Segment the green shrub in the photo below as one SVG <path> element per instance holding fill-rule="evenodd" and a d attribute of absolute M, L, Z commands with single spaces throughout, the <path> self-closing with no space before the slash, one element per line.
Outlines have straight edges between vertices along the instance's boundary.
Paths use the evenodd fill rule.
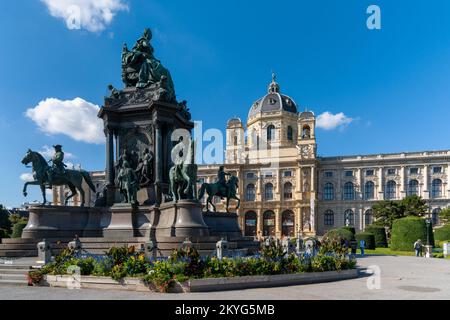
<path fill-rule="evenodd" d="M 350 242 L 354 237 L 354 234 L 350 231 L 346 229 L 342 228 L 340 229 L 333 229 L 329 231 L 325 234 L 324 239 L 333 240 L 346 240 Z"/>
<path fill-rule="evenodd" d="M 434 233 L 436 241 L 437 240 L 442 241 L 450 239 L 450 224 L 447 224 L 440 228 L 435 229 Z"/>
<path fill-rule="evenodd" d="M 385 227 L 382 226 L 370 225 L 366 227 L 365 232 L 368 232 L 374 234 L 375 238 L 375 246 L 378 248 L 387 248 L 388 246 L 387 237 Z"/>
<path fill-rule="evenodd" d="M 354 237 L 356 235 L 356 231 L 355 227 L 345 226 L 341 228 L 341 229 L 349 231 L 353 234 Z"/>
<path fill-rule="evenodd" d="M 376 245 L 375 236 L 373 233 L 365 232 L 361 233 L 356 234 L 356 239 L 358 243 L 358 248 L 359 246 L 359 242 L 362 240 L 366 241 L 365 242 L 365 248 L 369 250 L 374 250 L 376 249 Z"/>
<path fill-rule="evenodd" d="M 395 251 L 414 251 L 414 243 L 420 238 L 425 245 L 426 242 L 426 235 L 427 237 L 425 220 L 421 218 L 413 217 L 407 217 L 394 221 L 392 229 L 391 249 Z"/>
<path fill-rule="evenodd" d="M 1 239 L 5 238 L 9 238 L 9 236 L 6 230 L 2 229 L 0 229 L 0 241 L 1 243 Z"/>
<path fill-rule="evenodd" d="M 20 221 L 15 224 L 14 224 L 12 229 L 12 233 L 11 237 L 14 238 L 21 238 L 22 236 L 23 229 L 26 227 L 27 223 L 26 221 Z"/>

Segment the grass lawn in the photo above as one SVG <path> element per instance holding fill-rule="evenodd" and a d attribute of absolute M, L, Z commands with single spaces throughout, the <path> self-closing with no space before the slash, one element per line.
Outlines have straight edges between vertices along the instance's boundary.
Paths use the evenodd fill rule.
<path fill-rule="evenodd" d="M 405 251 L 394 251 L 389 248 L 378 248 L 375 250 L 365 250 L 365 253 L 368 255 L 382 255 L 409 256 L 414 256 L 415 254 L 412 250 L 411 252 Z"/>

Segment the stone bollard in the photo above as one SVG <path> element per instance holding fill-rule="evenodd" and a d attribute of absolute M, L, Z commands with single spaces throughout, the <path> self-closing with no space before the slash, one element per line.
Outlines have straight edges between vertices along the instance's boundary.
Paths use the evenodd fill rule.
<path fill-rule="evenodd" d="M 39 261 L 37 262 L 47 264 L 51 262 L 51 257 L 52 257 L 50 244 L 45 238 L 43 241 L 38 243 L 37 245 L 38 253 L 38 257 Z"/>
<path fill-rule="evenodd" d="M 77 254 L 81 253 L 82 248 L 82 244 L 78 237 L 78 235 L 74 240 L 68 243 L 68 248 L 72 250 Z"/>
<path fill-rule="evenodd" d="M 187 239 L 183 242 L 182 247 L 184 249 L 191 248 L 193 247 L 193 243 L 190 240 L 190 238 L 185 238 Z"/>
<path fill-rule="evenodd" d="M 433 247 L 430 245 L 426 245 L 424 246 L 425 250 L 425 257 L 428 258 L 433 258 Z"/>
<path fill-rule="evenodd" d="M 450 257 L 450 243 L 446 242 L 444 243 L 443 244 L 443 250 L 444 258 L 448 257 L 449 255 Z"/>
<path fill-rule="evenodd" d="M 229 242 L 222 238 L 222 240 L 216 243 L 216 255 L 219 260 L 222 260 L 224 256 L 225 257 L 228 256 L 229 248 Z"/>
<path fill-rule="evenodd" d="M 285 254 L 285 256 L 287 256 L 296 251 L 293 244 L 290 238 L 284 238 L 282 241 L 282 247 L 283 251 Z"/>
<path fill-rule="evenodd" d="M 268 239 L 267 237 L 264 241 L 264 245 L 267 249 L 268 248 L 271 246 L 271 238 L 269 237 Z"/>
<path fill-rule="evenodd" d="M 303 239 L 301 238 L 297 238 L 296 241 L 296 251 L 298 255 L 301 254 L 304 250 L 303 243 Z"/>
<path fill-rule="evenodd" d="M 141 251 L 143 251 L 146 259 L 151 260 L 157 257 L 156 251 L 156 248 L 153 241 L 150 240 L 141 246 Z"/>

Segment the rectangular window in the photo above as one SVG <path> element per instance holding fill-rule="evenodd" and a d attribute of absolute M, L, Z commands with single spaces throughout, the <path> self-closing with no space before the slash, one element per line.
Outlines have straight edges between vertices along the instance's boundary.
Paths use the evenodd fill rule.
<path fill-rule="evenodd" d="M 348 170 L 350 171 L 345 171 L 345 176 L 348 177 L 353 177 L 353 171 Z"/>
<path fill-rule="evenodd" d="M 271 172 L 266 172 L 265 174 L 264 172 L 264 177 L 268 178 L 272 178 L 273 177 L 273 173 Z"/>
<path fill-rule="evenodd" d="M 396 173 L 396 169 L 388 169 L 387 172 L 388 175 L 395 175 Z"/>
<path fill-rule="evenodd" d="M 374 176 L 374 170 L 366 170 L 366 176 Z"/>
<path fill-rule="evenodd" d="M 292 171 L 285 171 L 284 173 L 284 177 L 292 177 Z"/>
<path fill-rule="evenodd" d="M 333 176 L 333 172 L 329 171 L 326 171 L 324 174 L 325 177 L 328 178 L 332 178 Z"/>
<path fill-rule="evenodd" d="M 419 169 L 417 168 L 410 168 L 410 174 L 415 175 L 419 174 Z"/>
<path fill-rule="evenodd" d="M 251 172 L 248 172 L 246 175 L 247 179 L 254 179 L 255 177 L 255 173 Z"/>
<path fill-rule="evenodd" d="M 438 174 L 442 173 L 442 167 L 433 167 L 433 174 Z"/>

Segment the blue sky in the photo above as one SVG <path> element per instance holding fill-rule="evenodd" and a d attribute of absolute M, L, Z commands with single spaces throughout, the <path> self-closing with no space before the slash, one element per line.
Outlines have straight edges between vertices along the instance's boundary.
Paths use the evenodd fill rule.
<path fill-rule="evenodd" d="M 204 128 L 224 128 L 228 118 L 236 116 L 246 119 L 251 103 L 266 93 L 272 70 L 276 71 L 283 92 L 292 97 L 303 109 L 307 108 L 319 115 L 325 112 L 336 114 L 343 113 L 354 120 L 348 125 L 331 130 L 318 130 L 319 155 L 324 156 L 450 149 L 450 134 L 448 130 L 450 91 L 448 86 L 450 75 L 450 2 L 446 0 L 423 1 L 401 0 L 392 1 L 378 0 L 255 1 L 109 0 L 114 16 L 96 17 L 88 7 L 89 20 L 83 21 L 81 30 L 69 30 L 58 9 L 77 0 L 31 0 L 3 2 L 0 12 L 0 40 L 3 48 L 0 52 L 0 142 L 1 164 L 0 203 L 10 206 L 19 206 L 23 201 L 41 199 L 35 188 L 27 200 L 21 194 L 23 182 L 19 177 L 30 170 L 19 163 L 28 148 L 39 151 L 58 143 L 74 156 L 67 160 L 90 170 L 104 169 L 104 145 L 84 137 L 76 139 L 67 135 L 46 133 L 25 113 L 50 97 L 57 102 L 82 98 L 88 106 L 101 105 L 109 83 L 121 88 L 120 54 L 123 41 L 132 46 L 145 27 L 153 28 L 155 54 L 171 70 L 179 98 L 188 100 L 195 120 L 202 120 Z M 366 26 L 366 9 L 371 4 L 379 4 L 382 14 L 382 30 L 369 31 Z M 73 114 L 72 126 L 79 120 Z"/>

